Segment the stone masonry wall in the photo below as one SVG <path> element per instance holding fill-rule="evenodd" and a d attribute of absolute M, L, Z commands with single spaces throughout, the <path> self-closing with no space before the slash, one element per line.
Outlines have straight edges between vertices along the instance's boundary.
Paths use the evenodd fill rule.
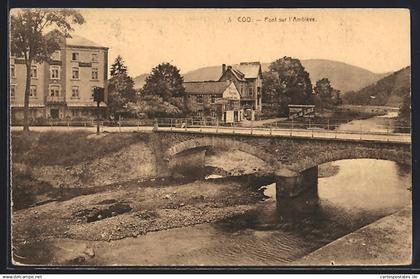
<path fill-rule="evenodd" d="M 208 135 L 190 132 L 169 133 L 165 132 L 157 132 L 162 144 L 162 150 L 166 150 L 163 156 L 168 160 L 177 153 L 193 148 L 204 146 L 232 147 L 251 154 L 265 161 L 274 168 L 276 173 L 280 171 L 290 171 L 298 173 L 323 163 L 345 159 L 350 159 L 365 158 L 389 160 L 404 164 L 411 164 L 411 145 L 403 143 L 346 140 L 340 139 L 320 139 L 289 137 L 278 137 L 247 135 Z"/>

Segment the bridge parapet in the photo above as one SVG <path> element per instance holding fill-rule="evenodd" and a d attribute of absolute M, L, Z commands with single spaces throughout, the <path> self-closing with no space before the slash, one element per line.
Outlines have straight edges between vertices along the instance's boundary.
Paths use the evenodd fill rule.
<path fill-rule="evenodd" d="M 164 152 L 163 156 L 169 160 L 177 153 L 196 148 L 214 147 L 231 148 L 236 149 L 250 154 L 265 161 L 272 171 L 278 175 L 283 176 L 293 176 L 297 173 L 321 164 L 333 161 L 347 159 L 359 159 L 363 158 L 389 160 L 404 164 L 411 164 L 411 144 L 407 142 L 374 141 L 364 140 L 340 139 L 312 138 L 257 135 L 231 134 L 197 133 L 190 131 L 188 132 L 162 131 L 161 130 L 156 133 L 159 137 L 163 145 Z"/>

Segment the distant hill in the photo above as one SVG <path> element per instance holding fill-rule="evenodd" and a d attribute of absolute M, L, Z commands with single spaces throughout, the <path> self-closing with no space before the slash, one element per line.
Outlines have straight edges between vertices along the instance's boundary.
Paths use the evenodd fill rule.
<path fill-rule="evenodd" d="M 137 89 L 142 88 L 145 82 L 146 77 L 147 79 L 148 74 L 142 74 L 138 76 L 137 76 L 133 79 L 134 83 L 134 88 Z"/>
<path fill-rule="evenodd" d="M 301 61 L 303 65 L 310 75 L 313 86 L 319 79 L 326 77 L 330 80 L 334 88 L 338 89 L 342 92 L 352 91 L 356 91 L 368 85 L 373 83 L 387 75 L 387 73 L 383 74 L 378 74 L 359 67 L 336 61 L 319 59 L 310 59 Z M 193 81 L 218 80 L 221 74 L 221 65 L 217 66 L 212 66 L 200 68 L 183 74 L 185 81 Z M 136 88 L 140 88 L 144 85 L 144 81 L 148 74 L 142 74 L 134 79 Z M 264 71 L 268 70 L 269 63 L 262 63 L 262 70 Z"/>
<path fill-rule="evenodd" d="M 343 96 L 343 102 L 347 104 L 366 105 L 382 105 L 398 107 L 402 104 L 402 101 L 405 96 L 410 95 L 411 86 L 410 82 L 411 74 L 411 67 L 409 66 L 384 77 L 375 83 L 361 89 L 361 90 L 354 92 L 349 92 Z"/>

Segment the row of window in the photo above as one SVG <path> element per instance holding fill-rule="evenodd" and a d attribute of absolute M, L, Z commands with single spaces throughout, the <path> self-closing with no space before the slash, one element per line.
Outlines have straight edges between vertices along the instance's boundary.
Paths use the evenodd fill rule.
<path fill-rule="evenodd" d="M 50 66 L 50 79 L 60 79 L 60 66 L 57 66 L 54 65 Z M 91 79 L 93 80 L 97 80 L 99 79 L 98 68 L 91 68 Z M 35 65 L 31 67 L 31 78 L 35 79 L 38 78 L 38 75 L 37 66 Z M 72 67 L 72 79 L 79 79 L 79 68 L 77 67 Z M 11 72 L 11 77 L 15 77 L 15 65 L 11 65 L 10 74 Z"/>
<path fill-rule="evenodd" d="M 59 85 L 50 85 L 49 88 L 49 96 L 53 97 L 57 97 L 61 96 L 61 86 Z M 72 86 L 72 93 L 71 98 L 80 98 L 79 92 L 79 86 Z M 35 98 L 37 97 L 37 85 L 31 85 L 30 88 L 30 97 Z M 11 97 L 15 97 L 16 84 L 12 84 L 10 88 L 10 91 Z M 96 87 L 91 87 L 91 92 L 93 95 L 94 88 Z M 89 95 L 90 99 L 92 99 L 92 95 Z"/>
<path fill-rule="evenodd" d="M 79 61 L 79 53 L 77 52 L 72 52 L 72 61 Z M 92 53 L 91 56 L 91 62 L 98 62 L 98 54 L 96 53 Z"/>
<path fill-rule="evenodd" d="M 202 104 L 204 99 L 204 95 L 195 95 L 195 101 L 200 104 Z M 211 102 L 210 100 L 211 104 L 213 104 L 217 102 L 215 101 L 219 98 L 217 96 L 213 95 L 211 95 Z"/>
<path fill-rule="evenodd" d="M 51 55 L 51 59 L 56 61 L 60 61 L 61 59 L 61 52 L 62 51 L 58 50 Z M 77 52 L 72 52 L 71 59 L 73 61 L 79 61 L 79 53 Z M 92 53 L 91 56 L 91 62 L 98 62 L 98 53 Z M 13 55 L 12 57 L 14 57 Z"/>
<path fill-rule="evenodd" d="M 97 80 L 99 79 L 98 68 L 91 68 L 91 80 Z M 79 75 L 79 68 L 77 67 L 72 67 L 72 79 L 74 79 L 78 80 L 80 78 Z"/>

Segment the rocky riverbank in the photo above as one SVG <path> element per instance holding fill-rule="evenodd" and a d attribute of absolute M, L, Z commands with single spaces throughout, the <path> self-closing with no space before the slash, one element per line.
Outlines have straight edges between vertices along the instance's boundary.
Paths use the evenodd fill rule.
<path fill-rule="evenodd" d="M 249 210 L 255 208 L 255 203 L 263 198 L 262 194 L 256 192 L 252 188 L 233 181 L 229 182 L 225 180 L 222 184 L 215 181 L 198 181 L 181 185 L 172 185 L 148 187 L 147 185 L 138 187 L 134 181 L 117 189 L 81 196 L 65 201 L 58 201 L 26 209 L 15 211 L 13 215 L 13 224 L 12 228 L 15 257 L 16 262 L 26 262 L 21 259 L 38 259 L 41 264 L 44 258 L 33 255 L 40 253 L 38 243 L 51 239 L 62 238 L 84 240 L 95 240 L 110 241 L 130 237 L 136 237 L 149 232 L 204 223 L 212 222 L 243 214 Z M 43 252 L 48 255 L 48 250 Z"/>

